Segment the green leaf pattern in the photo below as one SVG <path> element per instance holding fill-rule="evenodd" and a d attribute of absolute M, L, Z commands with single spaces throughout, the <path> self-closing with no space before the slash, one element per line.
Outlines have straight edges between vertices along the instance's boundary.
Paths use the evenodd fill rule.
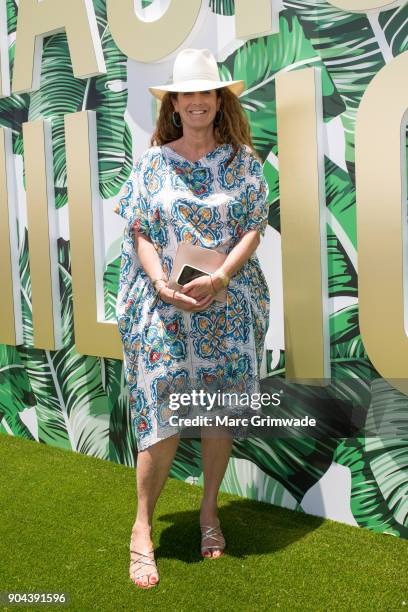
<path fill-rule="evenodd" d="M 339 303 L 330 316 L 330 352 L 333 377 L 356 382 L 353 392 L 345 383 L 341 392 L 344 400 L 362 399 L 368 404 L 367 427 L 375 429 L 383 418 L 381 435 L 339 439 L 294 437 L 236 440 L 222 489 L 302 511 L 301 502 L 307 491 L 323 476 L 334 460 L 351 470 L 350 507 L 357 524 L 378 531 L 408 538 L 408 439 L 405 397 L 388 388 L 372 365 L 361 340 L 358 319 L 358 281 L 355 194 L 354 140 L 356 113 L 367 86 L 382 67 L 407 48 L 408 4 L 371 14 L 342 12 L 324 0 L 281 0 L 280 33 L 256 38 L 243 43 L 219 64 L 222 79 L 245 79 L 246 87 L 241 100 L 251 126 L 255 146 L 264 161 L 264 171 L 269 187 L 269 225 L 280 233 L 279 158 L 276 123 L 275 78 L 277 72 L 315 66 L 321 69 L 325 126 L 339 125 L 345 142 L 345 160 L 325 159 L 329 299 Z M 133 466 L 136 447 L 128 416 L 128 395 L 121 361 L 78 355 L 74 345 L 69 241 L 58 239 L 58 260 L 63 318 L 63 348 L 55 352 L 33 349 L 33 336 L 27 230 L 19 228 L 24 345 L 16 347 L 0 345 L 0 431 Z M 41 87 L 37 92 L 0 99 L 0 125 L 11 128 L 15 155 L 23 154 L 21 124 L 42 117 L 52 120 L 56 205 L 59 209 L 67 204 L 63 114 L 86 109 L 97 111 L 100 192 L 103 199 L 116 195 L 129 174 L 132 161 L 132 134 L 124 118 L 127 101 L 126 60 L 109 33 L 104 0 L 94 1 L 108 74 L 82 81 L 73 77 L 65 34 L 56 34 L 45 39 Z M 171 476 L 201 485 L 203 479 L 199 441 L 182 440 L 171 470 Z M 108 260 L 104 276 L 105 317 L 113 319 L 119 272 L 119 259 Z M 285 353 L 282 349 L 267 350 L 266 361 L 269 378 L 285 376 Z M 303 389 L 291 405 L 294 411 L 324 416 L 314 405 L 314 390 Z M 208 10 L 222 17 L 234 15 L 234 0 L 209 0 Z M 16 26 L 17 2 L 7 0 L 9 40 L 13 41 Z M 148 8 L 154 0 L 141 0 L 141 9 Z M 14 42 L 10 42 L 9 53 L 12 71 Z M 391 435 L 387 426 L 399 429 L 401 436 Z M 384 398 L 388 399 L 385 419 Z"/>

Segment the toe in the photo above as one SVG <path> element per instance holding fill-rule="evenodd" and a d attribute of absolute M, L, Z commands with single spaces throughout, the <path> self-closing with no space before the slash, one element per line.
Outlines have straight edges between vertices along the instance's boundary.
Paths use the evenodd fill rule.
<path fill-rule="evenodd" d="M 142 580 L 140 578 L 136 578 L 133 576 L 131 577 L 133 581 L 137 586 L 141 587 L 142 585 Z"/>

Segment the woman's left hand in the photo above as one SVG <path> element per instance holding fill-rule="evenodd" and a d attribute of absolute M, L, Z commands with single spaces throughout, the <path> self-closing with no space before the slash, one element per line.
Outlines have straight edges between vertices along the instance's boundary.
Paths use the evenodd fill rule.
<path fill-rule="evenodd" d="M 212 284 L 211 277 L 206 275 L 197 278 L 185 284 L 179 291 L 184 294 L 186 294 L 200 301 L 205 298 L 213 297 L 215 293 L 213 286 L 214 280 Z M 217 289 L 216 285 L 214 289 Z"/>

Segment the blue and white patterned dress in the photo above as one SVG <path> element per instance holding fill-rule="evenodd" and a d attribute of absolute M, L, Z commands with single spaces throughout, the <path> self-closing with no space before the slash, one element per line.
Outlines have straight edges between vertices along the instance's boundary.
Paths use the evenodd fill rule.
<path fill-rule="evenodd" d="M 264 236 L 268 216 L 267 185 L 262 173 L 262 166 L 246 145 L 242 145 L 231 162 L 233 146 L 225 143 L 196 162 L 188 161 L 168 146 L 152 146 L 139 158 L 122 190 L 114 210 L 127 220 L 122 246 L 120 278 L 116 307 L 116 316 L 123 346 L 125 377 L 129 388 L 131 419 L 139 451 L 177 432 L 169 423 L 169 417 L 174 413 L 169 407 L 169 394 L 199 388 L 208 388 L 249 392 L 259 392 L 258 381 L 265 337 L 268 328 L 270 299 L 267 284 L 255 253 L 231 279 L 227 293 L 227 303 L 213 301 L 204 311 L 187 312 L 163 301 L 156 293 L 136 254 L 132 227 L 150 238 L 160 258 L 166 277 L 170 275 L 178 243 L 183 241 L 229 253 L 246 231 L 257 228 Z"/>

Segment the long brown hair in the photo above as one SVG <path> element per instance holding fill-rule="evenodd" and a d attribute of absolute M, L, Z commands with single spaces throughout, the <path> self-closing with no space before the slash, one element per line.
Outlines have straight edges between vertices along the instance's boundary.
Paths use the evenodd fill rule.
<path fill-rule="evenodd" d="M 230 144 L 234 147 L 234 157 L 240 146 L 246 144 L 258 159 L 260 159 L 254 148 L 251 136 L 249 122 L 241 105 L 237 96 L 230 91 L 226 86 L 216 90 L 217 96 L 221 98 L 221 103 L 220 108 L 223 112 L 223 118 L 219 125 L 214 125 L 214 134 L 217 145 Z M 160 110 L 156 125 L 156 129 L 151 138 L 151 146 L 164 145 L 180 138 L 183 134 L 183 128 L 174 126 L 172 119 L 172 114 L 174 110 L 172 99 L 176 99 L 178 93 L 166 92 L 161 102 Z"/>

